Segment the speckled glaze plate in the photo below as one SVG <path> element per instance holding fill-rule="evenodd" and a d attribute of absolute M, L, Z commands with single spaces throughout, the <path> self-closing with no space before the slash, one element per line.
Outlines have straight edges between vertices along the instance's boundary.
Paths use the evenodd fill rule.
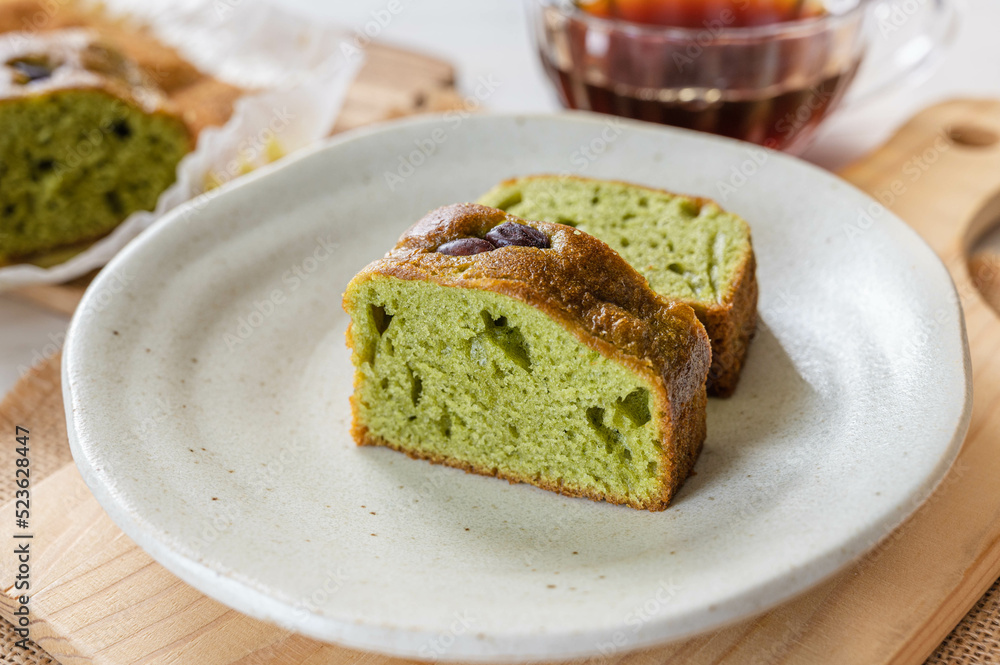
<path fill-rule="evenodd" d="M 62 363 L 70 442 L 83 477 L 112 518 L 159 562 L 198 589 L 236 609 L 324 640 L 403 656 L 443 660 L 547 659 L 602 654 L 681 638 L 761 611 L 808 588 L 859 557 L 911 513 L 947 471 L 967 428 L 971 398 L 969 361 L 961 311 L 946 269 L 918 237 L 870 199 L 835 177 L 796 159 L 696 133 L 581 114 L 426 118 L 345 136 L 261 171 L 171 213 L 122 252 L 95 280 L 74 318 Z M 717 198 L 751 223 L 758 260 L 761 325 L 735 397 L 709 401 L 709 437 L 696 471 L 668 511 L 651 513 L 561 496 L 412 460 L 386 449 L 356 449 L 348 435 L 351 375 L 340 296 L 352 274 L 388 249 L 402 230 L 433 206 L 474 199 L 503 177 L 544 172 L 579 172 Z"/>

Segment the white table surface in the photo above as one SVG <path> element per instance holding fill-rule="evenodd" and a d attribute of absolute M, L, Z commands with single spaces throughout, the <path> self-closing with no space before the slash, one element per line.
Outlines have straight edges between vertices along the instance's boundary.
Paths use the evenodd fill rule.
<path fill-rule="evenodd" d="M 544 77 L 529 41 L 523 6 L 519 0 L 396 0 L 402 8 L 377 36 L 381 39 L 437 55 L 454 63 L 458 69 L 460 89 L 469 94 L 480 77 L 490 77 L 500 85 L 484 103 L 488 109 L 500 111 L 553 111 L 559 108 L 556 98 Z M 816 141 L 803 157 L 833 170 L 859 157 L 883 142 L 895 128 L 919 109 L 939 100 L 955 97 L 1000 97 L 1000 38 L 996 35 L 1000 22 L 1000 3 L 996 0 L 965 0 L 964 16 L 956 42 L 939 68 L 918 88 L 901 91 L 859 108 L 844 109 L 826 123 Z M 0 295 L 0 394 L 7 392 L 26 367 L 62 342 L 68 320 L 36 307 Z M 327 0 L 282 0 L 285 6 L 300 13 L 334 20 L 349 26 L 363 26 L 391 0 L 354 0 L 350 3 Z"/>

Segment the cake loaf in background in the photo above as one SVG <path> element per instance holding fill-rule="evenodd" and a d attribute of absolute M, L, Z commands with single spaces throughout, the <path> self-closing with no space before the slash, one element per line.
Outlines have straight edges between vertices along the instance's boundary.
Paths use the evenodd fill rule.
<path fill-rule="evenodd" d="M 204 128 L 226 123 L 242 90 L 201 73 L 172 49 L 158 42 L 145 27 L 106 17 L 95 10 L 84 10 L 73 3 L 57 4 L 25 0 L 0 0 L 0 77 L 0 264 L 28 261 L 42 265 L 58 262 L 110 232 L 134 211 L 154 209 L 160 194 L 175 181 L 178 162 L 191 151 Z"/>

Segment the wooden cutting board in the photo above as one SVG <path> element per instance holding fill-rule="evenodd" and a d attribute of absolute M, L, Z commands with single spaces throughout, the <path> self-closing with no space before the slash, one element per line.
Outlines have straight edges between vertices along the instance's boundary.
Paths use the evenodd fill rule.
<path fill-rule="evenodd" d="M 985 255 L 974 258 L 975 274 L 970 273 L 969 251 L 978 235 L 1000 217 L 1000 101 L 954 101 L 927 109 L 910 122 L 886 145 L 841 175 L 883 201 L 921 234 L 947 263 L 960 293 L 972 349 L 975 400 L 969 436 L 952 471 L 931 498 L 911 518 L 858 563 L 800 597 L 761 616 L 701 637 L 644 652 L 611 655 L 601 660 L 622 665 L 784 663 L 833 664 L 921 664 L 1000 574 L 1000 322 L 979 291 L 1000 294 L 1000 263 Z M 249 618 L 208 599 L 167 572 L 122 534 L 96 503 L 71 464 L 33 487 L 33 636 L 61 663 L 143 664 L 194 663 L 201 665 L 259 664 L 347 664 L 391 665 L 402 661 L 325 645 Z M 31 428 L 33 446 L 66 446 L 57 358 L 52 359 L 20 383 L 0 406 L 0 426 L 10 432 L 15 423 Z M 0 613 L 11 619 L 12 548 L 0 548 Z"/>

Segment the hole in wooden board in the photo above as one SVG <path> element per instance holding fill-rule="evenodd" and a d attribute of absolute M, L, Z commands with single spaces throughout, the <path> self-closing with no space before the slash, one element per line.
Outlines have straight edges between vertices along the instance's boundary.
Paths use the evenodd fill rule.
<path fill-rule="evenodd" d="M 969 257 L 968 266 L 973 283 L 994 310 L 1000 313 L 1000 253 L 987 251 L 981 251 Z"/>
<path fill-rule="evenodd" d="M 950 140 L 956 144 L 969 147 L 988 147 L 1000 141 L 1000 136 L 994 131 L 984 127 L 968 124 L 960 124 L 952 127 L 947 130 L 947 134 Z"/>
<path fill-rule="evenodd" d="M 966 238 L 966 261 L 972 284 L 995 311 L 1000 314 L 1000 191 L 980 209 L 971 221 Z"/>

